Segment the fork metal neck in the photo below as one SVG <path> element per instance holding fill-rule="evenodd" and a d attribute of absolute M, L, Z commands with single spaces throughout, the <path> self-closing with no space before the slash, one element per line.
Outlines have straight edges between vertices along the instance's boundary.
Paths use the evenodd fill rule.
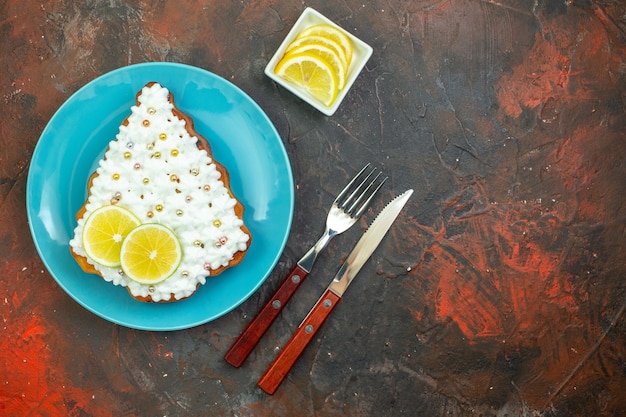
<path fill-rule="evenodd" d="M 326 230 L 324 233 L 315 244 L 297 263 L 300 267 L 306 271 L 307 273 L 311 271 L 312 267 L 315 262 L 318 255 L 327 245 L 330 240 L 338 233 L 332 230 Z"/>

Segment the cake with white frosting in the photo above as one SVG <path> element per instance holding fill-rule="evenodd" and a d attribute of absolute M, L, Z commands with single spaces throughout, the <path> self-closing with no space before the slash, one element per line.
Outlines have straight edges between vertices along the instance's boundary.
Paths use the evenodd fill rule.
<path fill-rule="evenodd" d="M 251 242 L 251 235 L 243 220 L 243 206 L 231 191 L 228 170 L 214 159 L 208 141 L 195 131 L 192 119 L 175 107 L 172 93 L 158 83 L 150 82 L 138 94 L 130 115 L 124 120 L 115 139 L 111 141 L 99 166 L 89 179 L 87 200 L 78 213 L 74 237 L 70 242 L 72 255 L 86 272 L 98 274 L 105 280 L 115 285 L 126 287 L 132 297 L 141 301 L 159 302 L 180 300 L 191 296 L 206 279 L 240 263 Z M 182 260 L 173 275 L 161 282 L 151 285 L 142 284 L 129 279 L 120 268 L 105 267 L 90 259 L 83 248 L 81 236 L 85 221 L 92 212 L 102 206 L 111 204 L 121 206 L 133 212 L 142 223 L 159 223 L 171 229 L 177 236 L 182 248 Z"/>

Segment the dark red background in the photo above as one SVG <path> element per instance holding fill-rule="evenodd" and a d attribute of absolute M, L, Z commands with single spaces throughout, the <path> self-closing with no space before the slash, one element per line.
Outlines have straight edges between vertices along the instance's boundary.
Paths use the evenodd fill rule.
<path fill-rule="evenodd" d="M 626 416 L 626 229 L 626 7 L 620 0 L 525 0 L 319 1 L 136 1 L 59 1 L 0 3 L 1 44 L 0 187 L 0 414 L 8 416 L 131 416 L 224 415 L 251 416 Z M 44 269 L 30 237 L 25 210 L 25 192 L 29 161 L 42 130 L 56 109 L 81 86 L 111 69 L 145 61 L 175 61 L 203 67 L 236 84 L 258 102 L 276 126 L 289 153 L 296 183 L 296 209 L 288 245 L 274 273 L 257 293 L 235 311 L 211 323 L 190 330 L 162 333 L 131 330 L 106 322 L 73 302 Z M 333 241 L 312 275 L 243 367 L 235 370 L 222 360 L 223 354 L 294 263 L 319 236 L 333 196 L 354 172 L 369 160 L 391 176 L 381 198 L 360 224 L 363 230 L 384 201 L 410 187 L 416 190 L 408 208 L 273 398 L 256 388 L 256 381 L 324 288 L 360 232 L 358 227 Z M 336 115 L 323 116 L 263 76 L 263 68 L 305 6 L 313 7 L 374 47 L 374 54 Z"/>

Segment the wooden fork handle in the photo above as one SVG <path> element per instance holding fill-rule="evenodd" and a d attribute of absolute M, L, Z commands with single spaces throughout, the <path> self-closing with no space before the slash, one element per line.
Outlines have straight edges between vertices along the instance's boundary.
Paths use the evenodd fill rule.
<path fill-rule="evenodd" d="M 227 362 L 233 366 L 237 367 L 241 366 L 267 330 L 308 275 L 308 272 L 297 263 L 274 294 L 250 323 L 227 352 L 224 357 Z"/>
<path fill-rule="evenodd" d="M 258 382 L 258 386 L 263 390 L 272 396 L 306 347 L 341 298 L 330 290 L 326 290 L 288 342 L 278 355 Z"/>

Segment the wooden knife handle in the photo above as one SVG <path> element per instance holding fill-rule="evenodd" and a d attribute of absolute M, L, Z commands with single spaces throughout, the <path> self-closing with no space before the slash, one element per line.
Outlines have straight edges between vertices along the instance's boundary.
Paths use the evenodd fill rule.
<path fill-rule="evenodd" d="M 241 366 L 258 342 L 296 291 L 307 276 L 308 272 L 296 264 L 284 281 L 274 294 L 250 323 L 227 352 L 224 357 L 227 362 L 233 366 L 237 367 Z"/>
<path fill-rule="evenodd" d="M 341 298 L 330 290 L 326 290 L 322 296 L 311 310 L 308 315 L 266 371 L 257 384 L 262 390 L 271 395 L 274 393 L 306 347 Z"/>

